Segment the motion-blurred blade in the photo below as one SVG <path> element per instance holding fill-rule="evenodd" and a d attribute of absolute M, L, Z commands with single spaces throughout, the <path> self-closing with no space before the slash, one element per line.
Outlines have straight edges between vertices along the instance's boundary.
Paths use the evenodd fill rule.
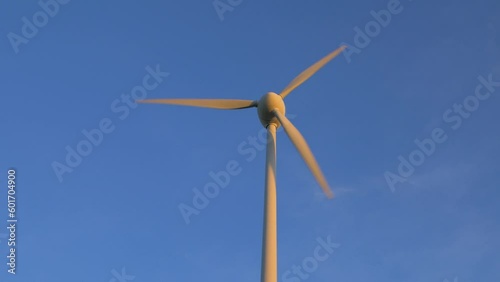
<path fill-rule="evenodd" d="M 248 108 L 257 106 L 257 101 L 248 100 L 226 99 L 149 99 L 145 100 L 138 100 L 135 102 L 140 103 L 165 104 L 176 105 L 189 106 L 209 108 L 231 110 Z"/>
<path fill-rule="evenodd" d="M 339 54 L 348 46 L 343 45 L 314 64 L 297 76 L 279 95 L 284 98 L 292 91 L 299 86 L 313 75 L 320 69 Z"/>
<path fill-rule="evenodd" d="M 273 112 L 283 127 L 285 131 L 299 152 L 321 187 L 328 198 L 332 198 L 333 194 L 319 166 L 308 145 L 302 135 L 288 119 L 276 109 Z"/>

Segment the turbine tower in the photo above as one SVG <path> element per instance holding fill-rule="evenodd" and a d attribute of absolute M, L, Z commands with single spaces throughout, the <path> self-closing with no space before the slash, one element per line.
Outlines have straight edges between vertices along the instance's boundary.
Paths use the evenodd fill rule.
<path fill-rule="evenodd" d="M 141 103 L 164 104 L 233 110 L 256 107 L 260 121 L 267 130 L 267 141 L 265 175 L 265 195 L 262 252 L 261 282 L 277 282 L 277 221 L 276 198 L 276 130 L 281 125 L 309 168 L 327 197 L 332 198 L 333 194 L 314 156 L 302 135 L 288 119 L 285 115 L 285 105 L 284 100 L 290 93 L 313 75 L 321 68 L 343 51 L 347 46 L 341 46 L 311 66 L 300 74 L 286 87 L 278 94 L 271 92 L 267 93 L 258 100 L 216 99 L 151 99 L 135 101 Z"/>

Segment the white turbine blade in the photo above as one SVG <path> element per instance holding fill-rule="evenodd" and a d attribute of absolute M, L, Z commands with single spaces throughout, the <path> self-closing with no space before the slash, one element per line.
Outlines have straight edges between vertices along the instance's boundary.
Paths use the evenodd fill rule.
<path fill-rule="evenodd" d="M 176 105 L 189 106 L 209 108 L 220 109 L 225 109 L 229 110 L 234 109 L 241 109 L 253 107 L 257 107 L 257 101 L 248 100 L 226 99 L 149 99 L 145 100 L 138 100 L 135 102 L 140 103 L 165 104 Z"/>
<path fill-rule="evenodd" d="M 314 64 L 297 76 L 279 95 L 284 98 L 292 91 L 303 83 L 313 75 L 320 69 L 339 54 L 348 46 L 343 45 Z"/>
<path fill-rule="evenodd" d="M 273 112 L 283 127 L 286 133 L 289 137 L 299 152 L 314 176 L 328 198 L 332 198 L 333 194 L 318 164 L 308 145 L 302 135 L 288 119 L 276 109 Z"/>

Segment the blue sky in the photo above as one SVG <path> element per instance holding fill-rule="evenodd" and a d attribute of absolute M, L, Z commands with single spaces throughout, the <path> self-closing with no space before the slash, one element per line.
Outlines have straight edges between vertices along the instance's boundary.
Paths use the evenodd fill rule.
<path fill-rule="evenodd" d="M 344 42 L 351 47 L 286 98 L 287 114 L 309 143 L 337 197 L 328 201 L 284 132 L 278 132 L 278 199 L 279 281 L 428 281 L 500 281 L 500 230 L 498 201 L 500 180 L 499 86 L 483 85 L 478 77 L 500 82 L 500 2 L 492 0 L 468 1 L 333 1 L 221 1 L 232 8 L 219 15 L 212 1 L 73 1 L 60 2 L 43 24 L 43 9 L 37 1 L 4 1 L 0 13 L 2 98 L 0 117 L 2 141 L 0 149 L 1 225 L 7 227 L 7 169 L 17 169 L 17 275 L 7 274 L 7 228 L 0 232 L 0 279 L 9 281 L 260 281 L 260 267 L 265 153 L 248 142 L 262 131 L 255 109 L 228 111 L 157 105 L 128 106 L 126 96 L 148 82 L 147 98 L 225 98 L 256 99 L 269 91 L 279 92 L 301 71 Z M 194 188 L 201 190 L 212 180 L 209 174 L 225 170 L 228 163 L 237 163 L 238 172 L 198 214 L 189 216 L 189 225 L 179 210 L 179 204 L 193 205 Z M 330 240 L 339 246 L 305 278 L 283 274 L 312 257 L 319 240 Z M 419 148 L 413 140 L 431 139 L 436 128 L 443 134 L 431 152 L 403 178 L 398 172 L 399 156 L 407 160 Z M 109 131 L 71 168 L 66 161 L 67 149 L 92 144 L 82 132 L 102 127 Z M 23 16 L 32 23 L 34 14 L 42 27 L 23 35 Z M 383 26 L 375 22 L 371 12 L 390 11 Z M 361 43 L 355 27 L 364 31 L 367 26 L 373 28 Z M 68 171 L 56 175 L 54 162 L 67 166 Z M 453 107 L 465 104 L 471 110 L 461 115 Z M 388 185 L 387 173 L 405 180 Z M 479 86 L 482 100 L 474 96 Z M 241 147 L 255 153 L 242 154 Z"/>

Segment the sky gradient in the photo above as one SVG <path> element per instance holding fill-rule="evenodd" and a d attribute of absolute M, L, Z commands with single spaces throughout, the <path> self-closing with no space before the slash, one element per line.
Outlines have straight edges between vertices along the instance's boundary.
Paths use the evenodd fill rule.
<path fill-rule="evenodd" d="M 257 99 L 269 91 L 279 92 L 300 72 L 343 43 L 350 47 L 286 98 L 287 116 L 304 135 L 336 195 L 328 201 L 283 130 L 277 132 L 278 250 L 279 281 L 379 281 L 444 282 L 500 281 L 500 190 L 500 129 L 500 2 L 495 0 L 463 1 L 378 0 L 340 1 L 67 1 L 4 1 L 0 14 L 0 74 L 3 90 L 0 112 L 1 145 L 0 150 L 0 281 L 260 281 L 265 149 L 260 137 L 263 128 L 254 109 L 227 111 L 160 105 L 134 105 L 132 95 L 150 98 L 218 98 Z M 16 168 L 17 230 L 17 275 L 7 274 L 7 170 Z M 337 245 L 327 258 L 301 277 L 293 268 L 311 260 L 322 239 Z M 215 197 L 193 204 L 196 195 L 222 171 L 229 171 Z M 196 212 L 186 217 L 179 208 L 188 206 Z"/>

